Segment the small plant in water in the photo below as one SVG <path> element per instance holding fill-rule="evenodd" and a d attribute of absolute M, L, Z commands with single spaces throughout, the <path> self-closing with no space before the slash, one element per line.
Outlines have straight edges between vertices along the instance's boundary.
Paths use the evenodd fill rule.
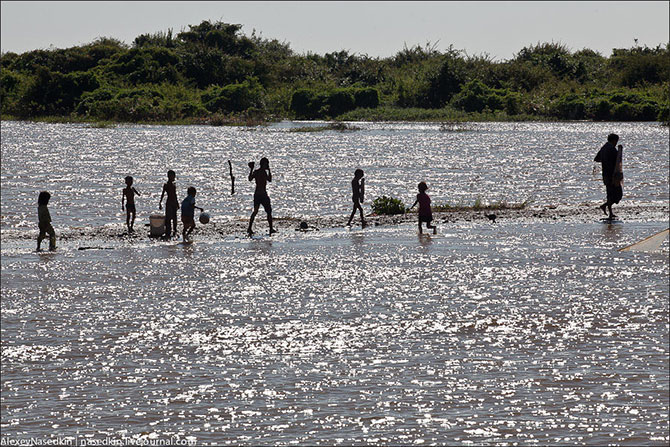
<path fill-rule="evenodd" d="M 380 215 L 391 215 L 404 214 L 406 211 L 406 207 L 404 203 L 399 199 L 394 198 L 385 196 L 375 198 L 372 204 L 372 209 L 375 214 Z"/>

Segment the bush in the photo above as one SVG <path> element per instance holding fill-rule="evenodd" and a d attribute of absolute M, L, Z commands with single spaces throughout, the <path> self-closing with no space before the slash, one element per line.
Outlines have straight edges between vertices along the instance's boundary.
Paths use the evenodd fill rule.
<path fill-rule="evenodd" d="M 377 90 L 372 88 L 341 88 L 323 92 L 312 89 L 301 88 L 295 91 L 292 96 L 290 108 L 299 119 L 329 118 L 333 118 L 355 109 L 356 108 L 376 108 L 379 104 L 379 95 Z"/>
<path fill-rule="evenodd" d="M 327 96 L 327 104 L 326 114 L 330 117 L 335 117 L 348 111 L 353 110 L 356 106 L 354 96 L 351 89 L 337 89 Z"/>
<path fill-rule="evenodd" d="M 262 88 L 255 79 L 248 79 L 241 83 L 228 85 L 224 87 L 213 86 L 203 93 L 201 97 L 204 107 L 211 112 L 241 112 L 251 108 L 264 108 L 264 93 Z"/>
<path fill-rule="evenodd" d="M 583 98 L 575 94 L 570 94 L 559 98 L 553 105 L 551 112 L 552 115 L 562 119 L 579 120 L 584 119 L 586 114 L 586 106 Z"/>
<path fill-rule="evenodd" d="M 661 106 L 658 113 L 657 118 L 658 121 L 666 124 L 667 125 L 670 120 L 670 103 L 666 103 Z"/>
<path fill-rule="evenodd" d="M 391 215 L 404 214 L 406 211 L 406 207 L 403 202 L 399 199 L 394 198 L 385 196 L 375 198 L 372 204 L 372 209 L 375 214 L 380 215 Z"/>
<path fill-rule="evenodd" d="M 589 105 L 588 110 L 589 115 L 592 119 L 601 121 L 610 119 L 611 114 L 612 104 L 606 99 L 599 99 Z"/>
<path fill-rule="evenodd" d="M 377 89 L 373 88 L 354 89 L 355 108 L 377 108 L 379 105 L 379 94 Z"/>
<path fill-rule="evenodd" d="M 510 94 L 507 90 L 501 89 L 492 89 L 487 86 L 478 80 L 473 80 L 463 86 L 463 90 L 453 97 L 452 105 L 467 112 L 482 112 L 487 108 L 491 111 L 506 109 L 516 109 L 518 104 L 515 104 L 517 98 Z"/>

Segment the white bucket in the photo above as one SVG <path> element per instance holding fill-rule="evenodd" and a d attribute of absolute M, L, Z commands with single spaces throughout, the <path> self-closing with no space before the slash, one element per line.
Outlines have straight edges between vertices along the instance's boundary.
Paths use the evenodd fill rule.
<path fill-rule="evenodd" d="M 165 216 L 160 214 L 151 214 L 150 217 L 150 236 L 158 237 L 163 235 L 165 232 Z"/>

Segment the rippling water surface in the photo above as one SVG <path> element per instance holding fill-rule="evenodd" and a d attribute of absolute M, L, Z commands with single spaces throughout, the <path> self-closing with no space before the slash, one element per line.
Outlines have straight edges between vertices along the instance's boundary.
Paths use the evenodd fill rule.
<path fill-rule="evenodd" d="M 62 240 L 56 253 L 34 253 L 34 241 L 13 236 L 36 233 L 36 196 L 44 188 L 55 194 L 50 207 L 56 230 L 79 226 L 124 225 L 119 203 L 125 174 L 137 178 L 139 221 L 156 208 L 165 170 L 175 169 L 180 190 L 192 185 L 199 189 L 198 202 L 221 220 L 247 216 L 252 189 L 244 177 L 247 161 L 268 155 L 275 179 L 270 190 L 276 214 L 286 216 L 347 215 L 350 174 L 359 165 L 367 172 L 369 197 L 386 194 L 413 200 L 415 184 L 422 179 L 431 185 L 433 202 L 470 203 L 477 199 L 544 202 L 561 205 L 599 201 L 603 186 L 591 180 L 591 161 L 607 132 L 618 131 L 626 148 L 625 201 L 643 204 L 668 204 L 668 130 L 651 124 L 472 124 L 467 132 L 443 132 L 435 125 L 361 124 L 358 132 L 291 133 L 288 122 L 261 129 L 123 126 L 112 129 L 2 122 L 2 368 L 1 423 L 3 439 L 25 437 L 81 439 L 183 439 L 205 444 L 521 444 L 587 444 L 666 445 L 670 440 L 668 243 L 655 253 L 617 252 L 621 247 L 667 227 L 668 221 L 627 220 L 623 225 L 575 222 L 470 222 L 439 224 L 440 235 L 418 237 L 413 223 L 349 231 L 337 228 L 302 234 L 286 229 L 275 237 L 253 240 L 229 235 L 184 246 L 174 242 L 107 240 L 93 242 L 110 250 L 77 250 L 77 242 Z M 234 161 L 239 191 L 230 198 L 226 160 Z"/>

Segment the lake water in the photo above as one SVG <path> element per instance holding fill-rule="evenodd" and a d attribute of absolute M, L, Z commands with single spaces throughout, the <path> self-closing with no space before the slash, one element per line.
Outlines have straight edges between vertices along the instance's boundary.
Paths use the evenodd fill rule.
<path fill-rule="evenodd" d="M 3 442 L 28 438 L 74 440 L 192 441 L 201 444 L 289 445 L 378 444 L 520 445 L 575 444 L 667 445 L 670 440 L 668 242 L 652 253 L 618 252 L 619 248 L 668 227 L 669 129 L 652 123 L 469 123 L 463 131 L 444 131 L 436 124 L 354 123 L 360 131 L 289 132 L 304 123 L 283 123 L 257 128 L 126 126 L 111 128 L 2 122 L 2 176 L 1 425 Z M 56 253 L 35 253 L 37 193 L 45 188 L 54 195 L 49 205 L 57 234 L 83 227 L 125 227 L 120 202 L 124 176 L 133 174 L 138 191 L 138 227 L 156 209 L 167 169 L 176 170 L 180 198 L 191 184 L 198 189 L 197 202 L 219 221 L 248 218 L 253 190 L 246 178 L 246 162 L 268 156 L 275 179 L 268 190 L 278 217 L 349 216 L 352 170 L 365 169 L 368 199 L 387 194 L 413 203 L 417 181 L 426 180 L 433 204 L 504 200 L 570 208 L 593 205 L 593 219 L 547 221 L 511 220 L 440 223 L 437 236 L 417 236 L 414 223 L 359 229 L 328 228 L 304 234 L 280 225 L 280 234 L 252 241 L 239 235 L 199 238 L 191 245 L 145 239 L 86 241 L 110 250 L 81 250 L 77 239 L 61 240 Z M 604 225 L 598 221 L 604 186 L 591 172 L 595 154 L 611 131 L 618 133 L 624 146 L 623 225 Z M 656 215 L 625 215 L 627 205 L 658 206 Z M 233 162 L 237 194 L 231 197 L 228 160 Z M 266 228 L 262 210 L 256 225 Z"/>

